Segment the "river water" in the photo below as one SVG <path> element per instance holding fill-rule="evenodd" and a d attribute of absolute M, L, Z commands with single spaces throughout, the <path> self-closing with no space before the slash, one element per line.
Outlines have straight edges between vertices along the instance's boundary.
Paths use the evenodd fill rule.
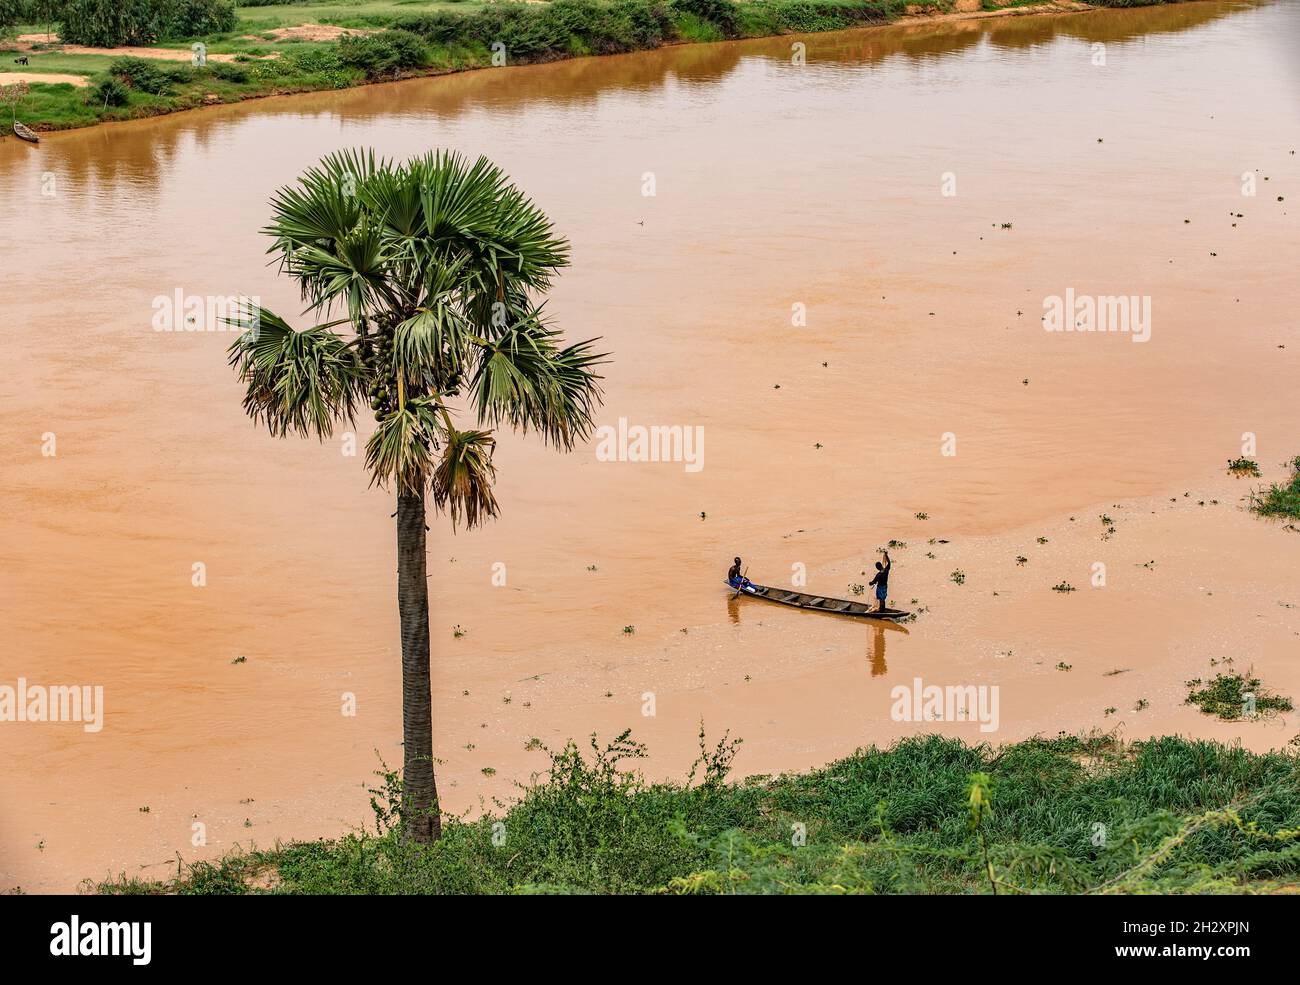
<path fill-rule="evenodd" d="M 335 834 L 364 821 L 371 770 L 401 761 L 392 499 L 336 441 L 275 441 L 244 418 L 221 334 L 153 330 L 156 296 L 249 294 L 292 317 L 299 299 L 264 257 L 268 196 L 330 150 L 360 145 L 400 159 L 438 146 L 491 157 L 532 195 L 574 245 L 550 308 L 572 339 L 600 335 L 611 354 L 600 423 L 703 429 L 700 464 L 599 461 L 594 443 L 565 456 L 509 435 L 498 448 L 500 521 L 469 535 L 430 519 L 436 746 L 448 809 L 470 811 L 546 764 L 527 744 L 633 729 L 650 746 L 652 775 L 681 775 L 700 727 L 742 735 L 741 773 L 797 769 L 926 729 L 984 742 L 1121 724 L 1128 736 L 1178 731 L 1279 747 L 1296 725 L 1211 723 L 1183 705 L 1183 682 L 1229 654 L 1300 695 L 1300 537 L 1241 510 L 1246 485 L 1222 474 L 1250 432 L 1267 479 L 1300 447 L 1297 405 L 1300 1 L 1280 0 L 931 23 L 659 51 L 288 97 L 0 145 L 7 348 L 0 401 L 4 485 L 0 503 L 0 682 L 103 686 L 105 726 L 0 722 L 0 889 L 56 890 L 115 872 L 164 876 L 176 863 L 257 842 Z M 922 617 L 899 630 L 728 600 L 719 583 L 738 552 L 755 580 L 846 595 L 888 540 L 896 539 L 893 599 Z M 997 726 L 897 721 L 888 693 L 917 679 L 1002 686 Z M 1150 336 L 1044 332 L 1044 299 L 1069 292 L 1150 300 Z M 1106 591 L 1087 590 L 1095 561 L 1112 571 Z"/>

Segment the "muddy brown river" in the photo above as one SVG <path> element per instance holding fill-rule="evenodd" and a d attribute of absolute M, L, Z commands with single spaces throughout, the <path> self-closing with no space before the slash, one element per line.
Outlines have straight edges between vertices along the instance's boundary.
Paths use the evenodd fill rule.
<path fill-rule="evenodd" d="M 1243 498 L 1300 452 L 1300 155 L 1300 1 L 1278 0 L 944 22 L 648 52 L 274 99 L 0 145 L 6 352 L 0 400 L 0 683 L 103 687 L 103 723 L 0 722 L 0 890 L 57 891 L 115 873 L 166 877 L 177 863 L 283 839 L 334 835 L 365 822 L 373 770 L 401 761 L 393 503 L 340 441 L 274 440 L 244 417 L 221 332 L 155 331 L 155 297 L 251 294 L 285 315 L 300 310 L 294 287 L 265 262 L 268 196 L 332 149 L 360 145 L 400 158 L 441 146 L 493 158 L 537 201 L 574 245 L 550 306 L 571 338 L 602 336 L 611 356 L 600 423 L 702 432 L 689 461 L 605 461 L 594 441 L 565 456 L 508 434 L 498 450 L 500 520 L 469 535 L 430 520 L 435 744 L 446 808 L 473 812 L 547 764 L 529 745 L 633 730 L 650 747 L 649 776 L 680 776 L 694 757 L 698 728 L 741 736 L 740 774 L 802 769 L 925 730 L 991 743 L 1098 728 L 1133 737 L 1180 732 L 1275 749 L 1300 732 L 1300 720 L 1218 723 L 1185 704 L 1186 682 L 1229 660 L 1300 699 L 1300 533 L 1250 515 Z M 730 598 L 721 581 L 737 553 L 755 581 L 848 596 L 893 539 L 892 599 L 919 619 L 891 628 Z M 999 687 L 997 722 L 900 720 L 891 691 L 916 683 Z M 1053 298 L 1132 298 L 1132 322 L 1115 331 L 1044 331 Z M 1263 479 L 1234 479 L 1223 466 L 1253 440 Z"/>

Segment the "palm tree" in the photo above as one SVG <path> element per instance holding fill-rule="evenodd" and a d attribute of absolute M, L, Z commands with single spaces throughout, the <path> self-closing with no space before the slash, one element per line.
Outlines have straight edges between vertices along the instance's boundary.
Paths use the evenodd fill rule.
<path fill-rule="evenodd" d="M 496 515 L 493 428 L 505 423 L 566 451 L 588 436 L 601 396 L 594 367 L 604 360 L 589 341 L 564 347 L 538 301 L 568 258 L 568 245 L 544 214 L 485 157 L 471 165 L 455 153 L 433 153 L 398 165 L 360 151 L 334 153 L 272 198 L 273 220 L 267 228 L 282 269 L 298 282 L 308 313 L 323 323 L 298 331 L 271 311 L 249 303 L 232 322 L 243 330 L 228 355 L 246 389 L 243 408 L 273 434 L 328 437 L 368 402 L 376 424 L 365 451 L 372 483 L 395 488 L 399 610 L 402 651 L 404 753 L 401 814 L 405 839 L 423 844 L 438 839 L 441 829 L 433 766 L 426 558 L 426 498 L 469 529 Z M 477 428 L 458 429 L 456 404 L 474 416 Z"/>

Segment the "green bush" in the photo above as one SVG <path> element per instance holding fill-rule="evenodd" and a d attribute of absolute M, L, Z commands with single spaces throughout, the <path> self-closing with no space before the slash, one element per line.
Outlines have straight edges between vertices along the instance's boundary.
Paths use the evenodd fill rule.
<path fill-rule="evenodd" d="M 129 91 L 123 84 L 113 77 L 109 77 L 102 80 L 90 92 L 90 102 L 101 107 L 120 107 L 126 105 L 129 99 Z"/>
<path fill-rule="evenodd" d="M 793 32 L 811 33 L 849 28 L 860 25 L 886 22 L 894 13 L 902 13 L 903 5 L 902 0 L 813 0 L 756 0 L 739 6 L 740 33 L 749 36 L 757 36 Z"/>
<path fill-rule="evenodd" d="M 493 45 L 502 44 L 508 63 L 544 61 L 576 54 L 608 54 L 655 48 L 676 37 L 671 9 L 661 0 L 554 0 L 547 4 L 497 3 L 470 15 L 437 12 L 402 17 L 395 21 L 393 27 L 414 32 L 434 46 L 475 45 L 491 49 Z"/>
<path fill-rule="evenodd" d="M 341 38 L 338 44 L 338 59 L 343 66 L 362 70 L 371 79 L 398 75 L 401 70 L 418 67 L 425 63 L 428 55 L 424 42 L 418 35 L 406 30 L 394 29 L 371 35 L 351 35 Z"/>
<path fill-rule="evenodd" d="M 673 11 L 680 13 L 690 14 L 700 19 L 716 25 L 726 38 L 735 38 L 741 34 L 741 18 L 739 5 L 731 0 L 673 0 Z"/>
<path fill-rule="evenodd" d="M 207 66 L 214 76 L 220 80 L 238 84 L 248 83 L 250 73 L 246 66 L 234 63 L 214 62 L 209 62 Z"/>
<path fill-rule="evenodd" d="M 168 94 L 177 74 L 175 69 L 184 67 L 160 65 L 157 60 L 128 56 L 116 59 L 109 65 L 109 75 L 128 88 L 158 96 Z"/>
<path fill-rule="evenodd" d="M 292 52 L 279 60 L 290 70 L 311 74 L 337 71 L 341 66 L 339 47 L 331 48 L 315 48 Z M 269 62 L 261 62 L 258 68 L 269 67 L 275 63 Z"/>

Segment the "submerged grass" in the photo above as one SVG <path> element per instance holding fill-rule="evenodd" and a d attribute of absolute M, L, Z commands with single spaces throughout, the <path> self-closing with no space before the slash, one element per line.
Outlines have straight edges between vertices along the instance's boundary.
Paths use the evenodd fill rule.
<path fill-rule="evenodd" d="M 1287 753 L 1259 755 L 1214 743 L 1167 737 L 1128 745 L 1104 735 L 1033 739 L 997 749 L 936 736 L 913 737 L 884 750 L 872 748 L 808 773 L 732 782 L 727 778 L 736 743 L 725 739 L 709 750 L 701 733 L 701 755 L 684 783 L 648 783 L 631 767 L 645 751 L 626 734 L 584 755 L 573 745 L 551 755 L 551 769 L 514 804 L 476 820 L 449 820 L 440 843 L 428 849 L 401 845 L 393 798 L 400 792 L 391 773 L 375 798 L 376 832 L 247 852 L 183 868 L 170 882 L 117 879 L 90 887 L 102 893 L 669 893 L 1207 893 L 1266 892 L 1300 885 L 1300 759 Z"/>

